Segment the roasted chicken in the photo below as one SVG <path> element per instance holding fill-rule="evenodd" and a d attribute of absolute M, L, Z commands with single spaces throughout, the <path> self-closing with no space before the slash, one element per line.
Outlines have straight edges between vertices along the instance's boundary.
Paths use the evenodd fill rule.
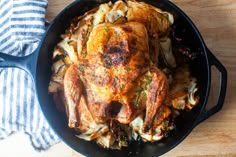
<path fill-rule="evenodd" d="M 75 129 L 78 133 L 78 137 L 87 140 L 95 140 L 104 147 L 115 148 L 119 149 L 123 146 L 127 146 L 127 141 L 132 135 L 134 139 L 138 136 L 142 137 L 144 141 L 155 141 L 160 140 L 163 136 L 163 131 L 167 131 L 170 125 L 171 103 L 170 96 L 169 81 L 163 71 L 157 67 L 160 53 L 172 69 L 176 65 L 174 55 L 172 54 L 169 34 L 173 20 L 173 16 L 169 13 L 142 2 L 130 1 L 117 1 L 115 4 L 109 3 L 102 4 L 98 7 L 73 20 L 71 26 L 63 36 L 63 40 L 57 45 L 54 51 L 53 56 L 54 63 L 52 67 L 53 73 L 49 87 L 49 92 L 53 94 L 55 101 L 58 106 L 65 105 L 59 108 L 65 108 L 68 119 L 68 126 Z M 124 135 L 128 138 L 121 138 L 120 135 Z M 118 130 L 118 134 L 113 130 Z"/>

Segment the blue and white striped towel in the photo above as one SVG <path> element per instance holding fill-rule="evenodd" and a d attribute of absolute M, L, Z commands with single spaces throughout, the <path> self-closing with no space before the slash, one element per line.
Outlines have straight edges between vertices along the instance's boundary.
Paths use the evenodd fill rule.
<path fill-rule="evenodd" d="M 0 68 L 0 139 L 2 139 L 14 132 L 23 131 L 28 134 L 34 148 L 38 150 L 43 150 L 48 148 L 52 145 L 58 143 L 60 139 L 58 137 L 50 127 L 44 117 L 41 111 L 36 96 L 35 98 L 31 77 L 23 71 L 16 68 Z M 47 0 L 0 0 L 0 52 L 1 52 L 13 55 L 22 56 L 32 53 L 36 49 L 45 30 L 45 11 L 47 4 Z"/>

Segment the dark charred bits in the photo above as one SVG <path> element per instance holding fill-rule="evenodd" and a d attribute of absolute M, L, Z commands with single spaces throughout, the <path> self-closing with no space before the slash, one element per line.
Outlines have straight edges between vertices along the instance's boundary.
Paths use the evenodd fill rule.
<path fill-rule="evenodd" d="M 122 64 L 122 65 L 126 65 L 128 62 L 130 57 L 130 53 L 127 47 L 129 46 L 126 44 L 128 43 L 120 41 L 122 42 L 118 42 L 109 44 L 108 43 L 105 47 L 104 53 L 100 55 L 104 63 L 105 67 L 110 68 L 112 66 L 116 66 Z"/>
<path fill-rule="evenodd" d="M 122 53 L 122 48 L 118 46 L 113 46 L 115 47 L 108 47 L 108 48 L 106 53 L 109 54 Z"/>
<path fill-rule="evenodd" d="M 104 65 L 106 68 L 110 68 L 112 64 L 112 60 L 111 60 L 110 56 L 103 54 L 101 54 L 101 57 L 104 63 Z"/>
<path fill-rule="evenodd" d="M 120 123 L 119 122 L 115 120 L 111 120 L 110 123 L 110 130 L 114 136 L 115 140 L 116 141 L 118 142 L 123 141 L 127 141 L 128 139 L 127 133 L 125 131 L 122 127 Z"/>

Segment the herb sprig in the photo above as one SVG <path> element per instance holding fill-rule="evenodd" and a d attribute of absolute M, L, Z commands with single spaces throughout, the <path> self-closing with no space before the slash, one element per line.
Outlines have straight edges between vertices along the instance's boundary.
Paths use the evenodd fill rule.
<path fill-rule="evenodd" d="M 136 92 L 136 97 L 134 101 L 134 105 L 138 107 L 140 98 L 142 96 L 144 98 L 145 98 L 147 97 L 147 93 L 146 92 L 149 85 L 151 84 L 152 80 L 152 76 L 150 75 L 146 75 L 144 80 L 145 82 L 144 87 L 142 87 L 138 89 L 134 92 Z"/>

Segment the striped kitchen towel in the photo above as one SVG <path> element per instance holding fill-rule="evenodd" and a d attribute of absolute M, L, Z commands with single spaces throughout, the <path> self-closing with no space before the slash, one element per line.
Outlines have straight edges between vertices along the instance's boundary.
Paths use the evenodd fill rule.
<path fill-rule="evenodd" d="M 54 144 L 58 143 L 60 140 L 51 128 L 45 119 L 40 109 L 36 96 L 34 94 L 33 83 L 29 75 L 20 69 L 14 68 L 0 68 L 0 139 L 3 139 L 13 133 L 19 131 L 24 131 L 29 136 L 33 146 L 36 150 L 43 150 L 48 148 Z M 32 53 L 36 49 L 45 30 L 45 11 L 47 4 L 47 0 L 0 0 L 0 52 L 1 52 L 13 55 L 22 56 Z"/>

